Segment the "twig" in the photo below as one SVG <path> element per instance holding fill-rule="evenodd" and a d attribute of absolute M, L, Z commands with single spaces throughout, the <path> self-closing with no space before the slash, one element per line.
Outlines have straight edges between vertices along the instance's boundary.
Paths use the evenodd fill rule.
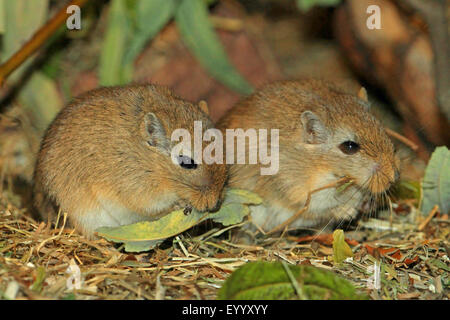
<path fill-rule="evenodd" d="M 46 41 L 49 37 L 53 35 L 63 22 L 67 20 L 68 14 L 66 11 L 68 6 L 75 5 L 82 7 L 88 0 L 73 0 L 66 6 L 65 6 L 51 19 L 36 32 L 29 41 L 24 44 L 16 53 L 7 60 L 4 64 L 0 65 L 0 86 L 4 83 L 5 79 L 16 69 L 29 57 L 39 49 Z"/>
<path fill-rule="evenodd" d="M 349 182 L 350 180 L 349 178 L 345 177 L 326 185 L 322 187 L 316 189 L 309 192 L 304 207 L 291 217 L 281 224 L 277 226 L 270 231 L 265 234 L 269 235 L 279 231 L 287 227 L 296 220 L 308 209 L 311 199 L 311 195 L 322 190 L 335 187 L 345 182 Z"/>
<path fill-rule="evenodd" d="M 392 137 L 400 141 L 411 148 L 413 151 L 417 151 L 419 147 L 418 146 L 418 145 L 413 142 L 402 135 L 388 128 L 385 128 L 387 134 Z"/>
<path fill-rule="evenodd" d="M 237 32 L 242 30 L 244 25 L 242 20 L 240 19 L 226 17 L 218 16 L 211 16 L 210 19 L 212 23 L 215 28 L 220 29 L 231 32 Z"/>
<path fill-rule="evenodd" d="M 419 225 L 418 230 L 421 231 L 425 228 L 435 215 L 437 212 L 439 208 L 438 205 L 435 205 L 430 212 L 425 220 Z"/>

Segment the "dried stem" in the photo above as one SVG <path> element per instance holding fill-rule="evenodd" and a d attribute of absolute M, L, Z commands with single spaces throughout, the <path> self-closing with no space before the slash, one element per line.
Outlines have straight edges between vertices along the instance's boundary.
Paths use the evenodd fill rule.
<path fill-rule="evenodd" d="M 413 151 L 417 151 L 419 147 L 418 146 L 418 145 L 413 142 L 405 137 L 394 131 L 388 128 L 385 128 L 387 134 L 394 138 L 395 138 L 411 148 Z"/>
<path fill-rule="evenodd" d="M 4 83 L 5 79 L 44 44 L 48 38 L 52 36 L 62 24 L 66 21 L 68 14 L 66 11 L 68 6 L 73 5 L 82 6 L 89 0 L 72 0 L 68 5 L 63 7 L 60 11 L 34 34 L 31 39 L 27 42 L 13 55 L 3 64 L 0 67 L 0 86 Z"/>
<path fill-rule="evenodd" d="M 430 212 L 425 220 L 419 225 L 418 230 L 418 231 L 422 231 L 428 224 L 430 222 L 437 212 L 439 208 L 439 206 L 437 205 L 435 205 Z"/>
<path fill-rule="evenodd" d="M 270 231 L 265 234 L 269 235 L 277 232 L 287 227 L 300 217 L 300 215 L 304 213 L 308 208 L 310 203 L 312 194 L 323 190 L 326 189 L 335 187 L 343 183 L 348 182 L 351 180 L 347 176 L 336 181 L 319 188 L 313 190 L 309 192 L 308 193 L 307 199 L 304 206 L 298 212 L 281 224 L 277 226 Z"/>

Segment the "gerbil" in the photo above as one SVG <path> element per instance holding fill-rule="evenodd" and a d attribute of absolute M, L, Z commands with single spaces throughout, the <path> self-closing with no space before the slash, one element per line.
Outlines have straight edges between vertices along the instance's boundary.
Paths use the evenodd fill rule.
<path fill-rule="evenodd" d="M 277 82 L 267 85 L 235 106 L 219 121 L 218 126 L 225 134 L 225 129 L 279 129 L 279 172 L 273 175 L 260 175 L 261 164 L 234 164 L 229 166 L 229 185 L 233 188 L 248 189 L 260 195 L 264 201 L 264 206 L 251 207 L 251 215 L 253 222 L 265 231 L 269 231 L 286 221 L 305 206 L 309 192 L 333 183 L 344 177 L 351 179 L 352 183 L 343 191 L 336 187 L 328 188 L 312 194 L 309 206 L 289 228 L 305 228 L 321 226 L 331 221 L 354 217 L 363 201 L 382 196 L 398 177 L 399 167 L 399 160 L 395 154 L 393 145 L 379 121 L 369 113 L 367 101 L 356 96 L 345 92 L 324 81 L 318 80 L 302 80 Z"/>
<path fill-rule="evenodd" d="M 167 88 L 151 85 L 131 85 L 122 87 L 99 88 L 89 92 L 76 99 L 61 111 L 50 125 L 42 141 L 34 173 L 34 184 L 35 204 L 45 215 L 49 208 L 48 203 L 55 203 L 63 213 L 67 212 L 69 221 L 75 228 L 87 236 L 92 237 L 96 229 L 103 226 L 118 226 L 145 220 L 154 220 L 177 208 L 192 207 L 200 211 L 215 210 L 220 204 L 227 175 L 225 165 L 215 164 L 207 165 L 196 162 L 196 155 L 190 154 L 179 155 L 178 163 L 172 162 L 171 149 L 175 143 L 171 141 L 171 133 L 177 129 L 187 129 L 194 140 L 194 121 L 202 121 L 203 131 L 213 126 L 202 102 L 198 106 L 176 97 Z"/>

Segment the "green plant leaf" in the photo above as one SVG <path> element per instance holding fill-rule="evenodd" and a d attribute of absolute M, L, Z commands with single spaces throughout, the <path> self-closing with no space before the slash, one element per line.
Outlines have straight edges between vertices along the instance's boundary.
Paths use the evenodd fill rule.
<path fill-rule="evenodd" d="M 440 211 L 445 214 L 450 212 L 450 150 L 445 146 L 441 146 L 436 148 L 431 157 L 427 166 L 422 184 L 422 193 L 423 197 L 421 210 L 424 215 L 428 214 L 436 204 L 439 205 Z"/>
<path fill-rule="evenodd" d="M 40 132 L 44 132 L 47 127 L 59 111 L 63 106 L 63 101 L 57 87 L 56 82 L 44 74 L 43 72 L 38 71 L 33 73 L 21 90 L 19 94 L 19 100 L 25 109 L 32 117 L 33 126 Z"/>
<path fill-rule="evenodd" d="M 125 84 L 131 80 L 132 70 L 132 64 L 124 65 L 123 61 L 132 28 L 130 16 L 130 11 L 123 0 L 112 0 L 110 5 L 108 17 L 107 28 L 105 34 L 100 57 L 99 74 L 99 81 L 102 86 Z"/>
<path fill-rule="evenodd" d="M 436 259 L 431 259 L 430 258 L 429 263 L 435 266 L 440 269 L 442 269 L 448 272 L 450 272 L 450 267 L 446 265 L 446 263 L 440 260 Z"/>
<path fill-rule="evenodd" d="M 37 268 L 36 273 L 36 278 L 32 285 L 31 286 L 31 290 L 36 292 L 40 292 L 42 290 L 43 284 L 44 281 L 46 276 L 46 272 L 44 267 L 41 266 Z"/>
<path fill-rule="evenodd" d="M 278 300 L 293 299 L 298 299 L 297 294 L 290 278 L 283 266 L 280 262 L 251 262 L 244 265 L 232 273 L 223 285 L 218 294 L 218 299 L 225 300 L 263 300 L 274 299 Z M 350 299 L 354 300 L 367 299 L 365 295 L 359 294 L 351 283 L 344 279 L 329 271 L 306 265 L 295 266 L 289 265 L 288 267 L 301 289 L 304 298 L 314 300 L 319 300 L 328 299 L 332 300 L 339 299 Z"/>
<path fill-rule="evenodd" d="M 0 34 L 3 34 L 5 30 L 5 26 L 4 3 L 5 0 L 0 0 Z"/>
<path fill-rule="evenodd" d="M 341 0 L 296 0 L 297 7 L 302 11 L 305 12 L 311 9 L 312 7 L 317 6 L 335 6 L 341 2 Z"/>
<path fill-rule="evenodd" d="M 395 197 L 393 198 L 402 199 L 415 199 L 420 200 L 421 198 L 421 183 L 418 181 L 413 181 L 399 180 L 392 188 L 391 194 Z"/>
<path fill-rule="evenodd" d="M 333 261 L 338 264 L 345 260 L 345 259 L 349 257 L 353 257 L 353 253 L 350 247 L 345 241 L 345 235 L 343 231 L 344 230 L 338 229 L 333 232 L 333 244 L 332 242 L 333 250 Z"/>
<path fill-rule="evenodd" d="M 252 86 L 237 72 L 230 62 L 209 20 L 207 6 L 203 0 L 182 0 L 175 14 L 175 20 L 185 43 L 199 61 L 208 71 L 215 78 L 234 90 L 244 94 L 250 94 L 253 90 Z"/>
<path fill-rule="evenodd" d="M 233 224 L 240 223 L 249 212 L 248 204 L 259 204 L 263 201 L 258 196 L 246 190 L 234 189 L 227 189 L 224 201 L 219 211 L 215 213 L 201 213 L 193 209 L 190 214 L 185 214 L 182 209 L 175 211 L 155 221 L 146 221 L 118 227 L 103 227 L 96 230 L 98 235 L 114 242 L 125 243 L 125 250 L 129 252 L 138 252 L 150 250 L 167 238 L 174 236 L 182 232 L 207 219 L 211 219 L 226 226 Z"/>
<path fill-rule="evenodd" d="M 144 241 L 128 241 L 124 243 L 124 248 L 126 252 L 140 252 L 147 251 L 153 249 L 158 245 L 164 241 L 164 239 L 160 239 L 162 240 Z"/>
<path fill-rule="evenodd" d="M 247 216 L 250 212 L 248 205 L 258 205 L 262 203 L 262 199 L 257 195 L 249 191 L 241 189 L 230 189 L 227 193 L 223 203 L 219 211 L 210 215 L 209 218 L 216 222 L 223 224 L 225 226 L 236 224 L 241 222 L 245 216 Z"/>
<path fill-rule="evenodd" d="M 96 230 L 98 235 L 106 238 L 111 241 L 117 242 L 145 242 L 164 239 L 178 234 L 190 228 L 200 222 L 201 220 L 206 214 L 194 210 L 189 214 L 184 214 L 183 210 L 177 210 L 155 221 L 145 221 L 133 224 L 116 227 L 102 227 Z M 133 246 L 138 246 L 134 243 Z"/>
<path fill-rule="evenodd" d="M 31 37 L 46 20 L 48 12 L 48 0 L 35 1 L 23 0 L 8 1 L 3 1 L 3 9 L 0 13 L 2 15 L 4 31 L 1 44 L 1 60 L 3 62 L 12 56 L 16 51 L 20 49 L 24 42 L 28 41 Z M 9 78 L 14 81 L 30 64 L 33 59 L 29 59 L 17 69 L 13 72 Z"/>
<path fill-rule="evenodd" d="M 177 0 L 146 0 L 144 1 L 138 1 L 136 9 L 136 29 L 130 43 L 124 58 L 124 64 L 127 65 L 132 64 L 139 53 L 143 48 L 148 40 L 152 39 L 167 23 L 173 16 L 178 3 Z"/>

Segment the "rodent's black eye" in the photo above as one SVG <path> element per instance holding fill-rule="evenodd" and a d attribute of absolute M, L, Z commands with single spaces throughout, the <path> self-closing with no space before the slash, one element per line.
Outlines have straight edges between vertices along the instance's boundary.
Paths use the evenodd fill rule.
<path fill-rule="evenodd" d="M 178 156 L 178 163 L 182 168 L 187 169 L 195 169 L 197 168 L 197 164 L 194 161 L 194 160 L 189 157 L 183 155 L 179 155 L 181 156 Z"/>
<path fill-rule="evenodd" d="M 348 155 L 352 155 L 356 153 L 360 150 L 360 146 L 358 143 L 351 141 L 345 141 L 339 145 L 339 149 L 344 153 Z"/>

